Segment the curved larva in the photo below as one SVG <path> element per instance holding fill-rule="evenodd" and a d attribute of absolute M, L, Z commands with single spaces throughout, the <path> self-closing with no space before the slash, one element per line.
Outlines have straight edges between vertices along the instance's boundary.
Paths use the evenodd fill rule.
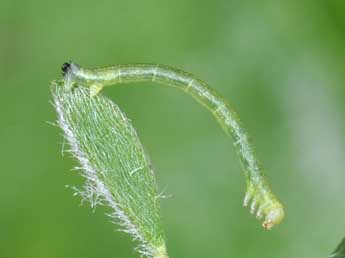
<path fill-rule="evenodd" d="M 260 218 L 264 217 L 263 227 L 269 229 L 283 220 L 284 214 L 284 210 L 282 205 L 272 191 L 264 176 L 246 131 L 242 125 L 237 114 L 221 96 L 203 81 L 186 72 L 164 65 L 146 64 L 120 65 L 106 68 L 90 69 L 83 68 L 73 63 L 65 63 L 62 67 L 66 88 L 69 91 L 75 84 L 89 87 L 91 96 L 96 95 L 104 86 L 122 83 L 141 82 L 156 82 L 160 84 L 179 88 L 187 93 L 208 109 L 212 113 L 224 130 L 226 134 L 232 136 L 235 148 L 239 156 L 244 169 L 246 179 L 247 189 L 244 200 L 244 206 L 250 205 L 250 212 Z"/>

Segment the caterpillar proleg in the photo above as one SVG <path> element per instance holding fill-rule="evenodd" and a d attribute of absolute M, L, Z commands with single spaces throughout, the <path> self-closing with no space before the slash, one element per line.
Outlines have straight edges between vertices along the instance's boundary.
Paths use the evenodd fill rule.
<path fill-rule="evenodd" d="M 123 84 L 135 82 L 154 82 L 160 84 L 178 88 L 190 95 L 209 110 L 219 123 L 227 135 L 231 136 L 236 150 L 243 166 L 247 188 L 244 200 L 244 206 L 250 206 L 250 212 L 254 214 L 259 218 L 264 217 L 263 227 L 268 230 L 283 220 L 284 216 L 284 211 L 283 206 L 271 189 L 265 178 L 247 133 L 234 109 L 214 90 L 205 82 L 184 71 L 169 66 L 153 64 L 141 64 L 119 65 L 110 67 L 91 69 L 83 68 L 71 62 L 63 64 L 62 69 L 66 90 L 70 90 L 75 86 L 82 86 L 89 87 L 91 96 L 97 95 L 105 86 L 119 84 Z"/>

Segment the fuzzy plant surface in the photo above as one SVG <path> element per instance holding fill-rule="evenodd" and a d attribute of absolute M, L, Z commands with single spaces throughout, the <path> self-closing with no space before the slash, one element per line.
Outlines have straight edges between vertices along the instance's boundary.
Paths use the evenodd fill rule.
<path fill-rule="evenodd" d="M 92 206 L 99 204 L 109 206 L 112 210 L 110 215 L 115 222 L 120 224 L 123 231 L 128 232 L 133 238 L 139 242 L 138 250 L 143 256 L 153 258 L 167 258 L 165 239 L 162 225 L 156 184 L 153 170 L 136 133 L 131 124 L 119 107 L 106 97 L 102 96 L 90 97 L 88 89 L 80 87 L 70 92 L 66 92 L 63 87 L 63 82 L 53 82 L 52 91 L 55 106 L 58 116 L 58 125 L 63 129 L 64 135 L 70 146 L 71 152 L 81 165 L 80 171 L 87 181 L 80 193 L 84 198 L 89 200 Z"/>

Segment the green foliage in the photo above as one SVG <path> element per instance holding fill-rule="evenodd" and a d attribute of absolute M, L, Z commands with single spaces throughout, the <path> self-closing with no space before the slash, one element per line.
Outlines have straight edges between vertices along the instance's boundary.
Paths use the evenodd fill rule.
<path fill-rule="evenodd" d="M 329 257 L 330 258 L 344 258 L 345 256 L 345 237 L 335 250 Z"/>
<path fill-rule="evenodd" d="M 167 258 L 164 236 L 159 209 L 159 200 L 153 171 L 137 135 L 130 122 L 117 106 L 109 99 L 102 96 L 90 97 L 87 89 L 80 87 L 67 94 L 59 82 L 54 82 L 52 88 L 55 106 L 59 118 L 58 120 L 59 126 L 63 129 L 65 137 L 68 141 L 73 155 L 77 158 L 81 165 L 81 173 L 86 179 L 86 183 L 81 193 L 83 197 L 89 200 L 93 206 L 99 203 L 109 206 L 112 210 L 111 217 L 121 225 L 124 231 L 129 233 L 140 242 L 139 252 L 147 257 Z"/>

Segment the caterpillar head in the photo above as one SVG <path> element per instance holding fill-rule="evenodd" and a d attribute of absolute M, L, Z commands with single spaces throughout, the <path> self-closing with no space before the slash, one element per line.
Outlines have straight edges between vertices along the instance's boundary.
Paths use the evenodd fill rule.
<path fill-rule="evenodd" d="M 269 209 L 267 214 L 263 223 L 263 227 L 266 229 L 271 229 L 273 226 L 281 223 L 284 217 L 284 210 L 282 206 L 281 205 L 277 205 L 273 207 L 272 207 Z"/>
<path fill-rule="evenodd" d="M 65 78 L 69 76 L 77 74 L 80 70 L 80 69 L 79 65 L 76 64 L 71 61 L 70 61 L 63 63 L 61 67 L 61 71 L 64 78 L 65 76 Z"/>
<path fill-rule="evenodd" d="M 71 67 L 71 62 L 67 62 L 63 63 L 63 64 L 61 68 L 61 71 L 64 78 L 66 75 L 69 71 Z"/>
<path fill-rule="evenodd" d="M 64 86 L 66 90 L 71 90 L 75 84 L 75 78 L 80 69 L 78 65 L 70 61 L 69 62 L 65 62 L 61 67 L 61 71 L 64 78 Z"/>

